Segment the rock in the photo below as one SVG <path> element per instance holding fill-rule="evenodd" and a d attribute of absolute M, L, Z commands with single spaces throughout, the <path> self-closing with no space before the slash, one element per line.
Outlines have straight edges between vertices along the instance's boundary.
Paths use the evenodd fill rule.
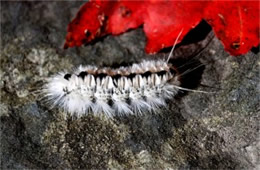
<path fill-rule="evenodd" d="M 111 119 L 101 116 L 95 116 L 91 114 L 78 118 L 70 117 L 57 108 L 50 108 L 41 98 L 41 89 L 47 78 L 61 70 L 69 70 L 81 64 L 95 64 L 99 66 L 117 64 L 139 62 L 143 59 L 148 59 L 168 56 L 164 52 L 151 56 L 144 53 L 145 37 L 141 29 L 128 32 L 116 37 L 109 36 L 94 44 L 83 47 L 65 50 L 62 49 L 67 25 L 83 2 L 55 2 L 1 2 L 1 32 L 2 44 L 0 61 L 1 93 L 0 113 L 1 123 L 1 169 L 46 169 L 54 168 L 61 169 L 65 168 L 74 169 L 103 169 L 107 168 L 116 169 L 224 169 L 259 169 L 259 116 L 260 100 L 259 89 L 260 59 L 259 54 L 250 53 L 239 57 L 233 57 L 225 52 L 220 42 L 215 38 L 205 47 L 205 41 L 184 45 L 175 50 L 174 59 L 183 57 L 189 60 L 183 65 L 194 71 L 189 71 L 187 82 L 191 84 L 201 76 L 201 83 L 196 84 L 198 90 L 208 91 L 209 93 L 190 92 L 178 95 L 173 101 L 169 102 L 169 107 L 161 110 L 156 114 L 149 113 L 136 116 L 122 116 Z M 204 45 L 205 49 L 198 55 L 193 58 L 187 58 L 195 51 Z M 199 60 L 205 67 L 199 71 L 191 65 Z"/>

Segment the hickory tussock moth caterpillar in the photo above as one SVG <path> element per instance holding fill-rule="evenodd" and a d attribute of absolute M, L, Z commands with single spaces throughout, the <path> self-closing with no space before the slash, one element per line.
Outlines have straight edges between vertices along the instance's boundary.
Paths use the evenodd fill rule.
<path fill-rule="evenodd" d="M 45 92 L 48 99 L 56 105 L 71 113 L 79 116 L 90 111 L 95 114 L 102 113 L 110 117 L 116 114 L 122 115 L 127 114 L 141 113 L 146 110 L 151 111 L 155 110 L 162 106 L 166 106 L 166 100 L 175 96 L 178 90 L 179 89 L 175 87 L 180 85 L 180 82 L 178 72 L 173 65 L 162 60 L 144 61 L 138 64 L 134 64 L 129 67 L 121 67 L 117 69 L 112 69 L 108 67 L 98 68 L 95 66 L 81 66 L 73 73 L 61 73 L 51 78 L 46 85 Z"/>
<path fill-rule="evenodd" d="M 107 116 L 111 117 L 115 115 L 126 115 L 140 113 L 147 111 L 153 111 L 163 106 L 166 106 L 166 100 L 173 98 L 177 93 L 179 89 L 183 90 L 194 91 L 192 90 L 181 87 L 180 75 L 177 70 L 169 60 L 172 54 L 175 45 L 174 45 L 167 60 L 158 60 L 144 61 L 138 64 L 134 64 L 128 67 L 121 67 L 114 69 L 109 67 L 99 68 L 95 66 L 81 66 L 75 71 L 71 73 L 67 73 L 63 72 L 51 78 L 45 86 L 44 91 L 48 100 L 55 106 L 59 106 L 70 113 L 79 116 L 92 111 L 95 114 L 103 113 Z M 176 43 L 182 31 L 181 30 L 175 42 Z"/>

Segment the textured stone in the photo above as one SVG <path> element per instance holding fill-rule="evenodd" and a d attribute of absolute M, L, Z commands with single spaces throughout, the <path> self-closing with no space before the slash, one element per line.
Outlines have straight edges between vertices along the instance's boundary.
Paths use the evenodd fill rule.
<path fill-rule="evenodd" d="M 114 119 L 108 119 L 104 117 L 95 117 L 90 114 L 78 119 L 64 116 L 67 114 L 55 108 L 51 109 L 42 99 L 39 92 L 48 77 L 62 70 L 69 70 L 81 64 L 95 64 L 99 66 L 117 64 L 138 62 L 144 59 L 168 56 L 162 52 L 156 55 L 150 56 L 144 53 L 145 37 L 141 29 L 134 30 L 116 37 L 108 36 L 94 44 L 67 50 L 62 49 L 67 25 L 83 2 L 57 2 L 1 2 L 1 43 L 0 72 L 1 102 L 0 106 L 1 134 L 1 169 L 22 169 L 67 168 L 74 169 L 78 168 L 95 169 L 109 168 L 114 169 L 214 169 L 246 169 L 259 168 L 259 122 L 260 96 L 259 91 L 260 57 L 250 52 L 246 56 L 233 57 L 224 51 L 220 42 L 215 37 L 202 52 L 182 65 L 192 69 L 187 77 L 187 82 L 192 84 L 193 80 L 202 76 L 201 83 L 197 85 L 199 90 L 215 93 L 206 93 L 190 92 L 181 94 L 169 103 L 169 107 L 161 110 L 158 114 L 147 114 L 136 116 L 115 117 Z M 203 40 L 202 42 L 182 46 L 175 51 L 174 58 L 186 58 L 206 44 Z M 199 60 L 205 67 L 204 72 L 199 71 L 190 65 Z M 201 74 L 196 77 L 196 73 Z"/>

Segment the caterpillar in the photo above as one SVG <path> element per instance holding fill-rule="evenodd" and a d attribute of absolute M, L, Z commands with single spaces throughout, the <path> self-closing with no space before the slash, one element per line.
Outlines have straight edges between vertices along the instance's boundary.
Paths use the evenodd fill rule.
<path fill-rule="evenodd" d="M 174 65 L 173 60 L 170 60 L 173 51 L 177 41 L 182 32 L 182 29 L 175 41 L 167 60 L 145 60 L 138 64 L 134 64 L 130 66 L 121 66 L 117 68 L 105 67 L 101 68 L 92 65 L 84 66 L 79 66 L 74 72 L 70 73 L 62 72 L 50 78 L 44 89 L 44 93 L 48 100 L 53 106 L 57 106 L 67 111 L 72 115 L 81 116 L 92 111 L 95 115 L 102 113 L 109 117 L 112 117 L 116 115 L 128 115 L 141 114 L 146 111 L 151 112 L 155 111 L 160 108 L 166 106 L 166 101 L 173 98 L 177 94 L 179 90 L 193 91 L 205 93 L 203 91 L 193 90 L 181 87 L 182 83 L 181 78 L 182 75 Z"/>
<path fill-rule="evenodd" d="M 153 111 L 166 106 L 166 100 L 173 98 L 176 95 L 181 84 L 180 77 L 178 71 L 171 62 L 168 63 L 163 60 L 152 60 L 150 61 L 144 61 L 138 64 L 134 64 L 131 66 L 113 69 L 109 67 L 99 68 L 95 66 L 81 66 L 72 73 L 68 73 L 62 72 L 56 75 L 49 80 L 45 87 L 46 96 L 54 105 L 62 108 L 72 114 L 79 116 L 92 111 L 94 114 L 103 113 L 107 116 L 111 117 L 115 115 L 126 115 L 140 113 L 147 111 Z"/>

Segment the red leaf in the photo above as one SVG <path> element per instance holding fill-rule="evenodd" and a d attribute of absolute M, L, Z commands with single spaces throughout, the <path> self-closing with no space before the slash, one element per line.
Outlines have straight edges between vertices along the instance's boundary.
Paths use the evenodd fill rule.
<path fill-rule="evenodd" d="M 162 2 L 152 3 L 147 7 L 147 16 L 144 20 L 144 31 L 147 37 L 147 41 L 146 50 L 148 53 L 152 53 L 156 52 L 165 47 L 168 47 L 173 45 L 176 38 L 181 30 L 183 29 L 182 35 L 179 39 L 179 42 L 184 37 L 186 33 L 190 31 L 190 29 L 194 28 L 201 20 L 202 16 L 201 10 L 203 10 L 207 4 L 207 2 L 195 1 L 190 2 L 184 1 L 160 1 Z"/>
<path fill-rule="evenodd" d="M 213 28 L 215 32 L 217 37 L 221 40 L 224 45 L 226 51 L 233 55 L 239 55 L 247 53 L 253 46 L 257 46 L 260 42 L 259 35 L 259 2 L 257 1 L 238 1 L 230 2 L 222 1 L 218 2 L 216 1 L 209 6 L 205 12 L 205 18 L 208 22 Z"/>
<path fill-rule="evenodd" d="M 89 2 L 82 6 L 75 19 L 68 25 L 68 33 L 66 37 L 66 42 L 64 48 L 68 47 L 79 46 L 84 43 L 88 43 L 96 38 L 109 34 L 113 34 L 114 35 L 122 33 L 130 29 L 136 28 L 143 24 L 143 28 L 147 38 L 146 52 L 150 53 L 154 53 L 165 47 L 172 46 L 179 32 L 183 29 L 183 32 L 179 40 L 180 41 L 190 29 L 194 28 L 202 19 L 205 19 L 213 28 L 218 38 L 223 42 L 225 49 L 233 55 L 238 55 L 243 54 L 250 50 L 252 46 L 256 46 L 260 43 L 259 32 L 259 1 L 253 1 L 238 2 L 214 1 L 156 1 L 152 0 L 148 1 L 96 1 L 98 0 Z"/>

